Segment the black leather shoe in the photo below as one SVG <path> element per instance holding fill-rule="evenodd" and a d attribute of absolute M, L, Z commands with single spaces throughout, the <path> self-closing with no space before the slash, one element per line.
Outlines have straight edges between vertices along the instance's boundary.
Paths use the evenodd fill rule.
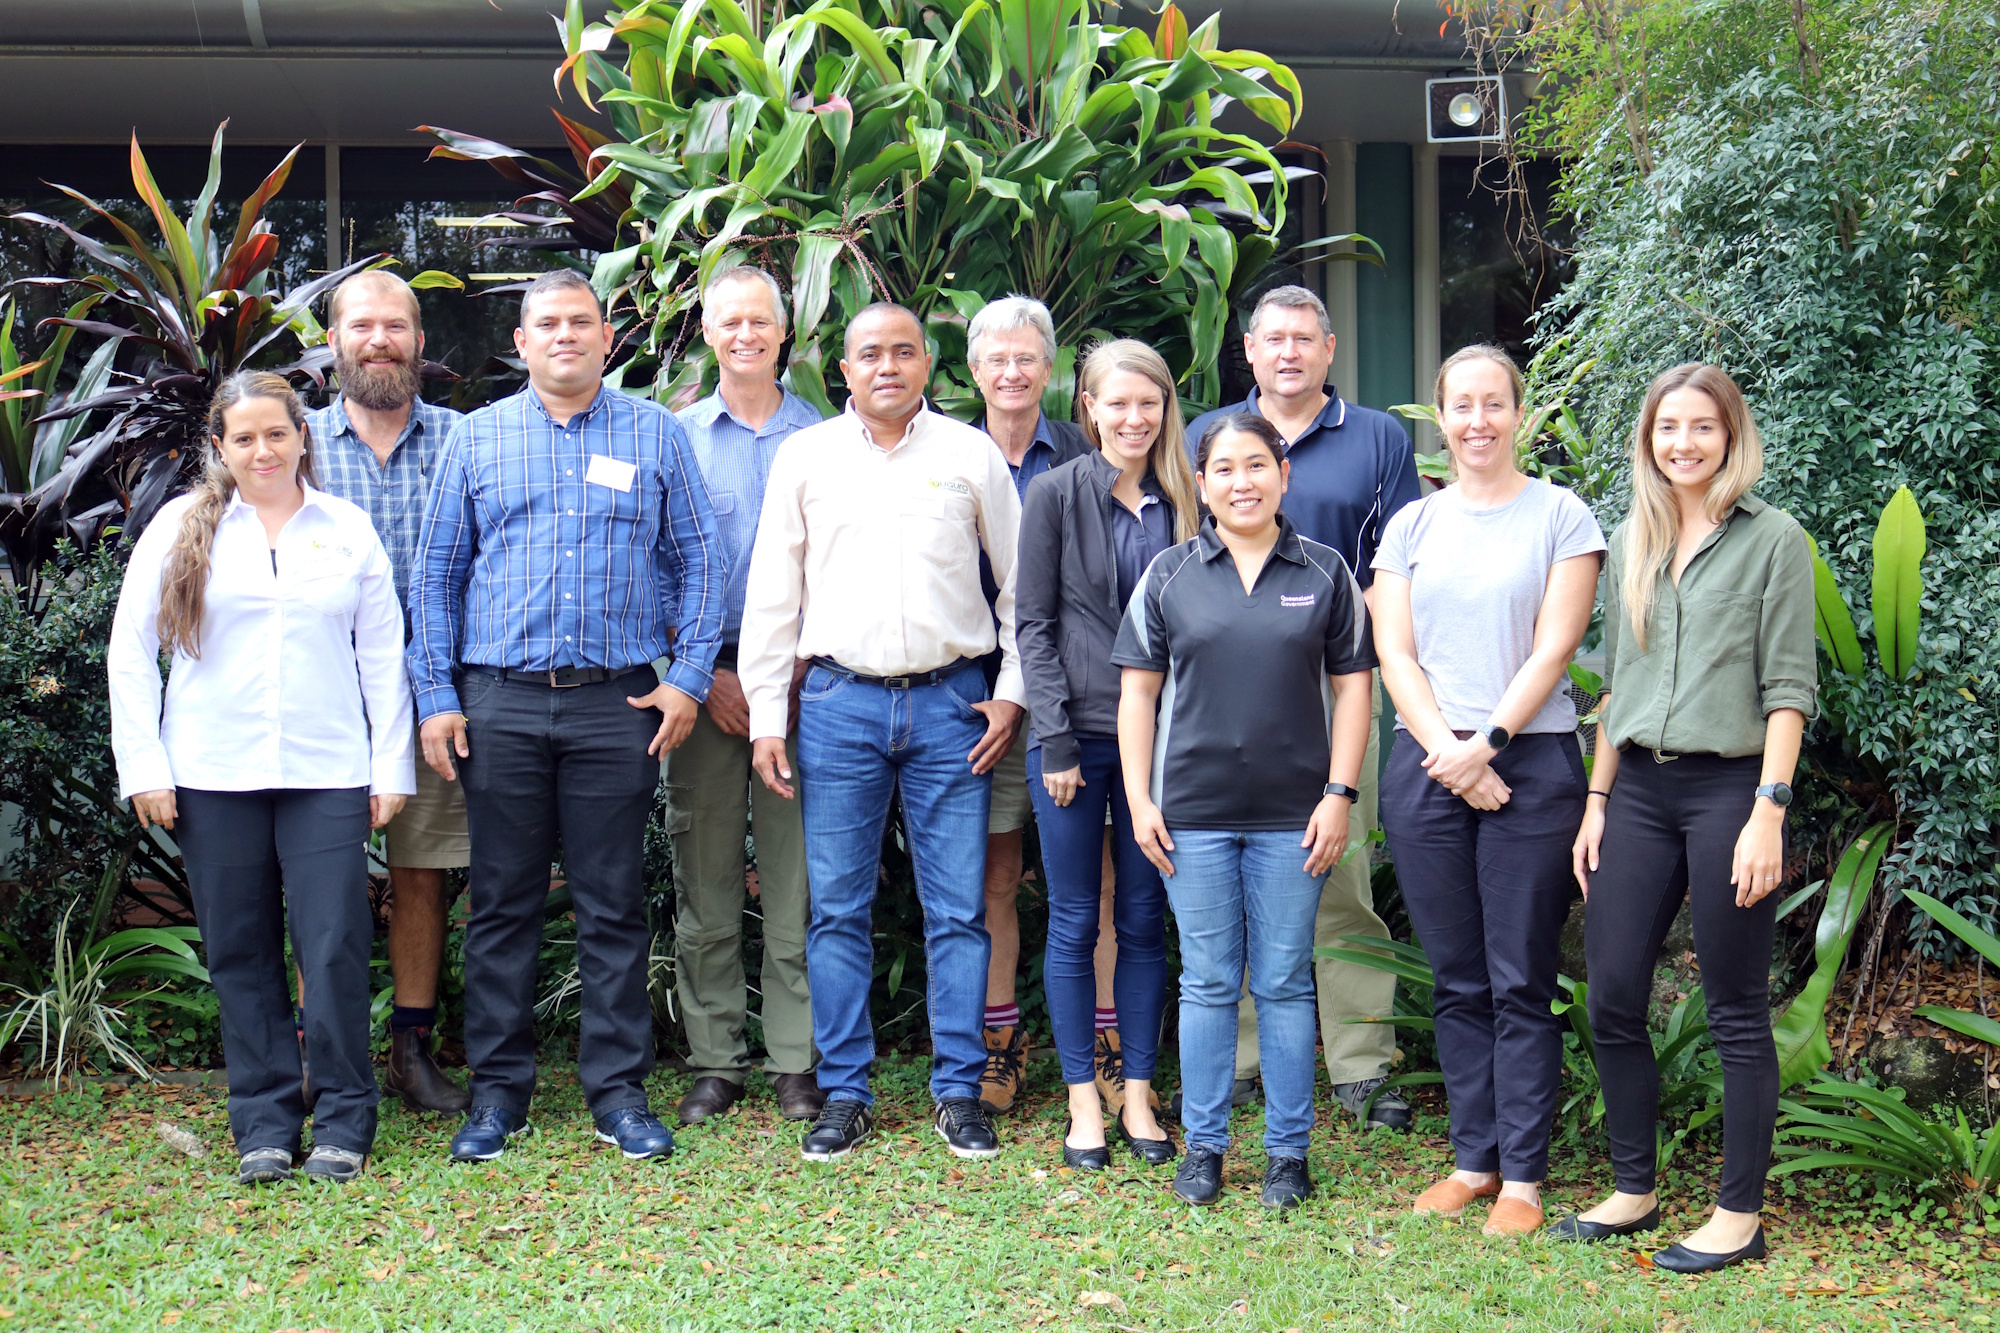
<path fill-rule="evenodd" d="M 689 1093 L 678 1103 L 677 1116 L 682 1125 L 695 1125 L 726 1112 L 744 1096 L 743 1085 L 718 1076 L 705 1076 L 697 1079 Z"/>
<path fill-rule="evenodd" d="M 999 1145 L 988 1111 L 981 1102 L 973 1098 L 950 1098 L 938 1102 L 933 1126 L 952 1154 L 961 1158 L 976 1159 L 992 1158 L 998 1155 Z"/>
<path fill-rule="evenodd" d="M 1658 1227 L 1660 1219 L 1658 1204 L 1639 1218 L 1623 1224 L 1608 1224 L 1585 1220 L 1576 1214 L 1559 1220 L 1545 1229 L 1543 1235 L 1550 1240 L 1568 1242 L 1593 1243 L 1608 1239 L 1650 1232 Z"/>
<path fill-rule="evenodd" d="M 383 1092 L 400 1097 L 412 1111 L 462 1113 L 470 1108 L 472 1094 L 451 1080 L 435 1062 L 427 1030 L 401 1029 L 392 1031 L 391 1051 L 382 1081 Z"/>
<path fill-rule="evenodd" d="M 1741 1249 L 1725 1254 L 1717 1254 L 1692 1250 L 1678 1243 L 1654 1255 L 1652 1262 L 1656 1268 L 1678 1273 L 1693 1274 L 1718 1271 L 1742 1262 L 1765 1259 L 1767 1252 L 1764 1234 L 1761 1223 L 1749 1243 Z"/>
<path fill-rule="evenodd" d="M 463 1162 L 492 1160 L 501 1156 L 506 1148 L 507 1140 L 531 1132 L 527 1119 L 496 1106 L 475 1106 L 469 1113 L 466 1120 L 451 1142 L 450 1153 L 452 1161 Z"/>
<path fill-rule="evenodd" d="M 806 1121 L 815 1119 L 827 1101 L 813 1073 L 783 1073 L 771 1076 L 771 1082 L 778 1101 L 781 1117 L 791 1121 Z"/>
<path fill-rule="evenodd" d="M 1206 1206 L 1214 1203 L 1219 1196 L 1222 1167 L 1222 1153 L 1197 1145 L 1189 1145 L 1173 1183 L 1173 1193 L 1185 1201 L 1196 1206 Z"/>
<path fill-rule="evenodd" d="M 1178 1149 L 1170 1135 L 1159 1139 L 1144 1139 L 1133 1135 L 1124 1124 L 1122 1108 L 1116 1120 L 1117 1134 L 1135 1156 L 1149 1165 L 1162 1165 L 1172 1161 L 1178 1156 Z"/>
<path fill-rule="evenodd" d="M 1275 1209 L 1289 1209 L 1298 1207 L 1314 1190 L 1305 1159 L 1283 1156 L 1275 1156 L 1270 1159 L 1260 1197 L 1263 1207 Z"/>
<path fill-rule="evenodd" d="M 1068 1133 L 1073 1129 L 1073 1119 L 1066 1120 L 1061 1152 L 1063 1165 L 1077 1170 L 1096 1171 L 1108 1170 L 1110 1163 L 1110 1153 L 1108 1145 L 1080 1148 L 1070 1146 L 1067 1142 Z"/>
<path fill-rule="evenodd" d="M 872 1131 L 874 1120 L 871 1108 L 854 1099 L 833 1099 L 826 1101 L 813 1127 L 803 1136 L 802 1155 L 808 1161 L 829 1161 L 847 1155 L 853 1147 Z"/>

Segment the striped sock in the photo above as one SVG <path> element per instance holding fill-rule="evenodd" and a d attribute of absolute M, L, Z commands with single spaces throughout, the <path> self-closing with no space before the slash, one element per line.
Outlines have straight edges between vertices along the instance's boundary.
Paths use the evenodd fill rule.
<path fill-rule="evenodd" d="M 1095 1011 L 1095 1031 L 1100 1032 L 1117 1029 L 1118 1017 L 1115 1007 L 1111 1008 L 1097 1007 Z"/>
<path fill-rule="evenodd" d="M 1020 1013 L 1018 1004 L 1010 1003 L 1003 1005 L 986 1005 L 984 1012 L 984 1025 L 986 1029 L 995 1031 L 1019 1025 Z"/>

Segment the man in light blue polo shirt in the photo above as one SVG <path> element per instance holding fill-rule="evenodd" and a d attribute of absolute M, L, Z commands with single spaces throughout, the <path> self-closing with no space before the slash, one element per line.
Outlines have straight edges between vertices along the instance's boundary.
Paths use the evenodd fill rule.
<path fill-rule="evenodd" d="M 750 782 L 749 710 L 735 669 L 749 564 L 770 467 L 779 445 L 797 429 L 821 421 L 821 413 L 777 383 L 777 360 L 786 335 L 785 303 L 776 280 L 758 268 L 731 268 L 714 279 L 703 295 L 703 336 L 721 366 L 718 390 L 677 414 L 703 473 L 728 570 L 722 647 L 716 659 L 714 685 L 688 739 L 666 762 L 675 852 L 677 981 L 696 1082 L 677 1110 L 682 1124 L 695 1124 L 725 1111 L 742 1097 L 749 1058 L 745 1036 L 746 990 L 742 943 L 746 827 L 754 835 L 764 947 L 759 987 L 767 1058 L 764 1067 L 787 1119 L 812 1119 L 820 1109 L 805 956 L 809 898 L 800 806 Z"/>

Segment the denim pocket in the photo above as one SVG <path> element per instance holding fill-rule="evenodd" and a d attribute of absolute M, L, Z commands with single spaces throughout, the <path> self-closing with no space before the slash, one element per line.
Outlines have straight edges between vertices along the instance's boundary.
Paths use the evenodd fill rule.
<path fill-rule="evenodd" d="M 800 702 L 817 702 L 833 695 L 850 682 L 848 677 L 818 665 L 812 665 L 801 684 Z"/>

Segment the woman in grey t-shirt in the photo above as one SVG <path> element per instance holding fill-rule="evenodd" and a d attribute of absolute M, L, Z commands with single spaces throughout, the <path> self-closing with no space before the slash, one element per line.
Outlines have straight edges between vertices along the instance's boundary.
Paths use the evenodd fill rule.
<path fill-rule="evenodd" d="M 1544 1222 L 1539 1200 L 1561 1072 L 1561 1028 L 1550 1007 L 1557 986 L 1558 940 L 1569 902 L 1569 847 L 1587 792 L 1574 707 L 1562 684 L 1589 619 L 1605 538 L 1587 507 L 1571 493 L 1519 471 L 1513 442 L 1522 411 L 1521 373 L 1500 349 L 1476 345 L 1454 354 L 1439 371 L 1435 397 L 1458 478 L 1453 484 L 1397 512 L 1376 554 L 1372 611 L 1384 685 L 1397 706 L 1397 735 L 1381 784 L 1381 818 L 1413 925 L 1435 973 L 1435 1032 L 1449 1103 L 1456 1172 L 1420 1195 L 1415 1210 L 1457 1216 L 1472 1198 L 1499 1195 L 1484 1226 L 1488 1234 L 1532 1232 Z"/>

